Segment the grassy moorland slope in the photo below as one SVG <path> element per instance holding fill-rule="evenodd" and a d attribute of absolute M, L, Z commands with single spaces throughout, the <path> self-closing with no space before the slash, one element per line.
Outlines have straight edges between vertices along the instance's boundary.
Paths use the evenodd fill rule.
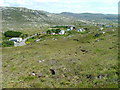
<path fill-rule="evenodd" d="M 105 29 L 106 33 L 100 36 L 101 37 L 94 38 L 95 32 L 91 30 L 91 33 L 85 34 L 77 34 L 59 38 L 56 40 L 49 39 L 35 43 L 30 44 L 25 46 L 19 47 L 3 48 L 3 76 L 4 74 L 3 81 L 3 87 L 6 88 L 21 88 L 19 87 L 26 88 L 78 88 L 117 88 L 118 86 L 118 70 L 117 59 L 118 47 L 117 38 L 118 34 L 117 33 L 117 29 L 114 30 L 116 31 L 112 31 L 112 29 Z M 55 71 L 55 75 L 52 75 L 50 69 L 52 69 Z M 36 76 L 31 76 L 32 72 L 38 73 L 37 74 Z M 53 36 L 54 39 L 57 36 Z"/>
<path fill-rule="evenodd" d="M 3 47 L 2 50 L 2 55 L 3 83 L 3 88 L 69 88 L 117 88 L 118 86 L 118 61 L 118 32 L 116 27 L 106 28 L 105 28 L 101 31 L 99 26 L 95 26 L 88 24 L 86 26 L 82 26 L 82 23 L 78 20 L 76 23 L 76 19 L 71 18 L 67 16 L 62 16 L 58 14 L 52 14 L 47 12 L 35 10 L 32 10 L 24 8 L 7 7 L 5 8 L 1 8 L 3 13 L 3 19 L 2 24 L 3 22 L 3 31 L 12 30 L 22 31 L 24 33 L 33 34 L 39 32 L 48 30 L 48 27 L 53 25 L 70 24 L 76 25 L 77 29 L 80 28 L 85 27 L 89 28 L 90 33 L 79 34 L 81 33 L 72 34 L 68 36 L 67 35 L 59 36 L 49 36 L 43 37 L 42 41 L 37 42 L 33 42 L 27 45 L 19 47 Z M 97 37 L 94 37 L 98 32 L 103 32 L 107 32 Z M 54 76 L 51 72 L 51 68 L 55 73 Z M 37 75 L 33 76 L 32 72 L 35 72 L 36 74 Z"/>

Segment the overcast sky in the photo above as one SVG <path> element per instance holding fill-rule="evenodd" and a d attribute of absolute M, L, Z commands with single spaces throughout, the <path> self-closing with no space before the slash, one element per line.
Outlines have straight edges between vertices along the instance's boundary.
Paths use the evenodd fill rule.
<path fill-rule="evenodd" d="M 117 14 L 118 12 L 118 4 L 119 0 L 0 0 L 0 6 L 16 7 L 25 7 L 31 9 L 42 10 L 47 11 L 53 13 L 68 12 L 81 13 L 85 13 L 87 12 L 92 13 L 96 13 L 111 14 Z"/>

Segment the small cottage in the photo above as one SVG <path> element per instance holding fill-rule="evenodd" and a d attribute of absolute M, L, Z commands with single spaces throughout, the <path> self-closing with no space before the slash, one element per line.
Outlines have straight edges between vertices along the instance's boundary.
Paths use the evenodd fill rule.
<path fill-rule="evenodd" d="M 22 40 L 22 38 L 16 37 L 14 38 L 9 39 L 9 41 L 17 42 L 21 42 Z"/>
<path fill-rule="evenodd" d="M 71 29 L 67 29 L 67 31 L 71 31 Z"/>
<path fill-rule="evenodd" d="M 71 30 L 75 29 L 75 27 L 73 26 L 71 26 L 70 29 Z"/>
<path fill-rule="evenodd" d="M 65 32 L 66 31 L 62 30 L 58 33 L 61 35 L 65 34 Z"/>
<path fill-rule="evenodd" d="M 57 34 L 53 32 L 54 33 L 50 33 L 53 35 Z"/>
<path fill-rule="evenodd" d="M 78 32 L 82 32 L 86 30 L 83 28 L 77 30 Z"/>
<path fill-rule="evenodd" d="M 105 28 L 101 27 L 100 30 L 103 30 Z"/>

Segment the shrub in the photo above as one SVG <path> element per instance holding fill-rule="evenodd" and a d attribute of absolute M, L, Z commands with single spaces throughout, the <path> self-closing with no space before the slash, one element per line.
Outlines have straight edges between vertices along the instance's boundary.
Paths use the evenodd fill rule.
<path fill-rule="evenodd" d="M 72 31 L 68 31 L 69 36 L 71 34 L 77 34 L 78 32 L 74 30 L 70 30 Z"/>
<path fill-rule="evenodd" d="M 2 44 L 3 47 L 9 47 L 14 46 L 14 42 L 12 41 L 3 41 Z"/>
<path fill-rule="evenodd" d="M 60 29 L 56 29 L 55 32 L 57 35 L 61 30 Z"/>
<path fill-rule="evenodd" d="M 68 28 L 68 26 L 54 26 L 51 28 Z"/>
<path fill-rule="evenodd" d="M 5 37 L 19 37 L 22 33 L 21 32 L 13 31 L 6 31 L 4 34 Z"/>
<path fill-rule="evenodd" d="M 29 37 L 28 36 L 28 34 L 21 34 L 20 37 L 25 38 Z"/>
<path fill-rule="evenodd" d="M 45 33 L 49 34 L 54 33 L 58 34 L 61 30 L 59 29 L 51 29 L 53 30 L 49 30 Z"/>
<path fill-rule="evenodd" d="M 51 30 L 49 30 L 45 33 L 50 34 L 52 33 Z"/>

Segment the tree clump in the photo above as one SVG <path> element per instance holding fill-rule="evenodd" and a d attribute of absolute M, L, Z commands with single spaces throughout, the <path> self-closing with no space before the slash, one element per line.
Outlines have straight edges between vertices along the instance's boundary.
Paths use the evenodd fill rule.
<path fill-rule="evenodd" d="M 2 44 L 3 47 L 9 47 L 14 46 L 14 42 L 12 41 L 3 41 Z"/>
<path fill-rule="evenodd" d="M 5 37 L 19 37 L 22 33 L 21 32 L 13 31 L 6 31 L 4 34 Z"/>

